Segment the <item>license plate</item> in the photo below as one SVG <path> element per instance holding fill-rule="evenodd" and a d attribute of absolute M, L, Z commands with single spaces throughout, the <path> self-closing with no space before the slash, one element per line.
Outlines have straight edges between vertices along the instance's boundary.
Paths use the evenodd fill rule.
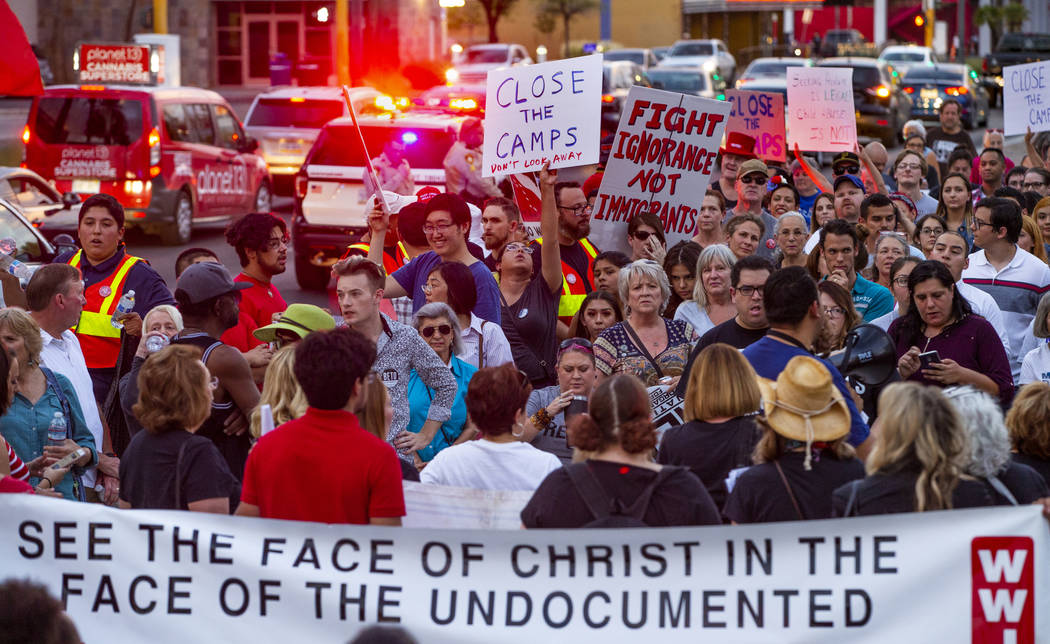
<path fill-rule="evenodd" d="M 920 93 L 921 98 L 929 100 L 933 100 L 938 98 L 938 90 L 934 89 L 922 89 Z"/>
<path fill-rule="evenodd" d="M 281 152 L 291 154 L 302 154 L 303 148 L 301 144 L 297 142 L 281 142 L 279 148 Z"/>
<path fill-rule="evenodd" d="M 95 180 L 85 179 L 74 179 L 72 183 L 72 192 L 77 193 L 89 193 L 94 194 L 100 192 L 100 181 L 96 179 Z"/>

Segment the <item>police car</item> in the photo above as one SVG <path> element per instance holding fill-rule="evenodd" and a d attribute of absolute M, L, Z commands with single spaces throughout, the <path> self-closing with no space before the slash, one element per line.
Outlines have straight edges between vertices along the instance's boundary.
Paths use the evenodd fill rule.
<path fill-rule="evenodd" d="M 294 178 L 324 124 L 334 119 L 350 115 L 340 87 L 292 87 L 263 92 L 255 97 L 245 119 L 245 127 L 249 135 L 260 142 L 260 153 L 268 165 L 276 194 L 292 195 Z M 379 113 L 390 107 L 382 99 L 390 99 L 371 87 L 350 87 L 350 97 L 357 114 Z"/>
<path fill-rule="evenodd" d="M 166 244 L 188 243 L 194 223 L 225 221 L 252 211 L 271 210 L 271 185 L 265 162 L 256 152 L 259 143 L 247 136 L 229 104 L 216 92 L 190 87 L 164 88 L 139 85 L 81 85 L 51 86 L 33 100 L 23 133 L 24 165 L 52 182 L 60 193 L 70 192 L 85 196 L 101 192 L 115 196 L 126 209 L 128 225 L 159 233 Z"/>
<path fill-rule="evenodd" d="M 367 230 L 367 202 L 369 198 L 363 180 L 366 169 L 366 156 L 351 118 L 340 118 L 325 124 L 296 177 L 292 236 L 297 282 L 304 289 L 323 290 L 329 282 L 331 265 L 340 258 L 349 244 L 359 240 Z M 433 185 L 444 192 L 445 183 L 444 158 L 455 141 L 464 118 L 437 113 L 408 113 L 358 119 L 370 158 L 378 157 L 387 141 L 401 142 L 417 189 Z"/>

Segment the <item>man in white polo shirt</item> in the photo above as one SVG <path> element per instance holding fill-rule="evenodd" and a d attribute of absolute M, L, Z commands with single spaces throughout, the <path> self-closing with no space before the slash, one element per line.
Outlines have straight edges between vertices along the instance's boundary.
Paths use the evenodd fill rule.
<path fill-rule="evenodd" d="M 1015 380 L 1020 372 L 1020 361 L 1023 356 L 1020 352 L 1027 329 L 1034 316 L 1039 301 L 1050 285 L 1050 266 L 1017 246 L 1022 220 L 1019 206 L 1011 200 L 1000 198 L 984 198 L 975 205 L 973 218 L 974 244 L 983 249 L 969 256 L 969 266 L 962 273 L 963 282 L 990 294 L 1001 310 L 1010 345 L 1015 348 L 1013 354 L 1008 351 Z"/>

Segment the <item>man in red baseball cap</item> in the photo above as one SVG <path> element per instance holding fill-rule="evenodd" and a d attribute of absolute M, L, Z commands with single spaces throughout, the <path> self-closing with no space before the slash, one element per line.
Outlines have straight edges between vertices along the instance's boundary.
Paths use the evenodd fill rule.
<path fill-rule="evenodd" d="M 720 148 L 718 161 L 720 169 L 719 179 L 711 185 L 712 189 L 719 191 L 725 199 L 725 206 L 727 210 L 735 207 L 738 197 L 735 187 L 738 168 L 744 161 L 757 158 L 754 152 L 755 139 L 741 132 L 728 132 L 725 146 Z"/>

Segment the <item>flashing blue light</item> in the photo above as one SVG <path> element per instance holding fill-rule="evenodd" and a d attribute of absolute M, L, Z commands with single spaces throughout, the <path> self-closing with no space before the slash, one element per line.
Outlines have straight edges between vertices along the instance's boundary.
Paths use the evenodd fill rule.
<path fill-rule="evenodd" d="M 418 140 L 418 135 L 413 132 L 405 132 L 401 135 L 401 139 L 404 144 L 409 145 L 416 143 Z"/>

